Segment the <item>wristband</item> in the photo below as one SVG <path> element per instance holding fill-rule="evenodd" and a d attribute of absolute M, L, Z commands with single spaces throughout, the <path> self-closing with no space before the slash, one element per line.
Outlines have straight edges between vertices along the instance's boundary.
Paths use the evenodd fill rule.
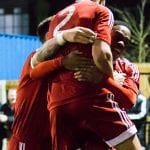
<path fill-rule="evenodd" d="M 63 31 L 59 32 L 58 31 L 55 37 L 57 41 L 60 46 L 63 46 L 66 42 L 63 37 Z"/>

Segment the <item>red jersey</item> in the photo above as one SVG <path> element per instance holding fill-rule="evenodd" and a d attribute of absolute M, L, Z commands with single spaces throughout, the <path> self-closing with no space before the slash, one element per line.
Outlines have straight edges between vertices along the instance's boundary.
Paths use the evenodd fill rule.
<path fill-rule="evenodd" d="M 127 59 L 123 57 L 119 57 L 115 62 L 114 66 L 114 70 L 115 70 L 120 73 L 124 73 L 126 74 L 126 78 L 123 84 L 123 88 L 124 87 L 128 88 L 132 90 L 137 94 L 139 93 L 139 79 L 140 75 L 139 70 L 136 66 Z"/>
<path fill-rule="evenodd" d="M 111 91 L 115 96 L 115 101 L 117 101 L 120 107 L 121 108 L 130 109 L 136 102 L 137 97 L 139 90 L 139 80 L 140 74 L 138 69 L 135 65 L 125 58 L 121 57 L 120 57 L 114 61 L 114 70 L 118 72 L 119 73 L 124 73 L 126 76 L 122 86 L 121 86 L 114 81 L 114 80 L 110 78 L 102 82 L 102 86 L 106 88 L 106 89 Z"/>
<path fill-rule="evenodd" d="M 80 1 L 82 2 L 72 4 L 56 14 L 56 15 L 51 22 L 51 27 L 50 25 L 49 31 L 47 35 L 48 39 L 53 37 L 58 31 L 67 29 L 72 28 L 78 26 L 86 27 L 91 29 L 95 32 L 97 33 L 97 39 L 99 39 L 103 40 L 109 44 L 110 44 L 111 40 L 111 30 L 113 23 L 113 16 L 109 9 L 103 6 L 89 0 L 85 0 L 87 1 Z M 51 106 L 54 107 L 58 105 L 62 105 L 74 101 L 81 99 L 85 99 L 90 98 L 92 94 L 99 91 L 99 86 L 93 86 L 90 84 L 86 82 L 79 82 L 73 78 L 73 72 L 63 69 L 56 73 L 53 81 L 50 93 L 50 98 Z M 78 50 L 83 52 L 83 55 L 89 58 L 92 58 L 91 49 L 92 51 L 92 44 L 83 44 L 71 43 L 67 43 L 61 48 L 60 52 L 58 49 L 58 56 L 60 55 L 64 55 L 64 56 L 70 53 L 71 51 Z"/>
<path fill-rule="evenodd" d="M 36 141 L 49 136 L 49 114 L 47 108 L 47 93 L 48 83 L 46 78 L 41 79 L 33 80 L 30 78 L 31 64 L 30 66 L 31 57 L 33 56 L 34 52 L 27 58 L 27 59 L 23 67 L 22 72 L 20 78 L 19 85 L 17 91 L 17 97 L 15 107 L 15 117 L 14 122 L 12 127 L 13 129 L 13 135 L 19 138 L 20 140 L 25 141 L 31 140 Z"/>

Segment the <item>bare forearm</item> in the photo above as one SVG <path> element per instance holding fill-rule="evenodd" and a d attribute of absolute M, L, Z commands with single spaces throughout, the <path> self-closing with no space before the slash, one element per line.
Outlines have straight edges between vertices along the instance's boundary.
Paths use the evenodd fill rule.
<path fill-rule="evenodd" d="M 51 39 L 50 39 L 43 44 L 44 45 L 40 47 L 38 52 L 33 56 L 32 61 L 33 66 L 35 66 L 41 62 L 45 61 L 46 60 L 51 59 L 59 48 L 59 47 L 64 45 L 67 42 L 80 43 L 84 44 L 93 43 L 93 42 L 95 39 L 95 33 L 91 30 L 87 28 L 81 27 L 75 27 L 75 28 L 62 31 L 58 34 L 57 35 L 55 38 Z"/>
<path fill-rule="evenodd" d="M 58 50 L 60 46 L 59 47 L 58 43 L 55 38 L 53 38 L 49 40 L 44 43 L 35 54 L 32 59 L 32 63 L 34 67 L 35 66 L 42 62 L 51 58 L 55 55 L 56 51 Z"/>
<path fill-rule="evenodd" d="M 92 54 L 95 65 L 99 68 L 101 72 L 113 78 L 113 71 L 112 60 L 112 56 L 110 48 L 108 44 L 103 41 L 96 40 L 93 45 L 92 48 Z"/>

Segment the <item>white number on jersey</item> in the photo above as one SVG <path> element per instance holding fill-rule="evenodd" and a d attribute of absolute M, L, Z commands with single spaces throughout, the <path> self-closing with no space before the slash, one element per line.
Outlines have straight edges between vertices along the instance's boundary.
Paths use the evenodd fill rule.
<path fill-rule="evenodd" d="M 60 12 L 60 15 L 64 15 L 62 14 L 66 13 L 66 17 L 55 27 L 53 34 L 54 38 L 56 35 L 58 31 L 59 33 L 60 28 L 61 28 L 66 25 L 66 23 L 70 20 L 73 15 L 75 11 L 75 6 L 71 6 L 67 8 Z"/>

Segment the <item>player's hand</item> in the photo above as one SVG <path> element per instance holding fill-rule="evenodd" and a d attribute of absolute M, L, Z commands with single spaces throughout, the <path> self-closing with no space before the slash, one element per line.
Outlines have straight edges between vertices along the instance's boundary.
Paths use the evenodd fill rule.
<path fill-rule="evenodd" d="M 124 81 L 126 78 L 126 74 L 124 73 L 120 73 L 116 71 L 113 72 L 114 79 L 119 85 L 123 85 Z"/>
<path fill-rule="evenodd" d="M 74 28 L 66 30 L 63 31 L 63 36 L 64 40 L 65 40 L 69 42 L 73 42 L 80 43 L 84 44 L 93 43 L 96 38 L 96 33 L 94 33 L 91 29 L 83 27 L 74 27 Z"/>
<path fill-rule="evenodd" d="M 5 122 L 9 119 L 8 118 L 6 115 L 2 114 L 0 114 L 0 122 Z"/>
<path fill-rule="evenodd" d="M 102 74 L 96 66 L 88 66 L 84 68 L 78 68 L 76 72 L 74 74 L 74 78 L 78 80 L 79 81 L 85 81 L 95 84 L 101 83 L 100 82 L 102 78 Z"/>
<path fill-rule="evenodd" d="M 84 68 L 88 67 L 93 66 L 93 61 L 90 59 L 86 58 L 82 56 L 82 52 L 76 51 L 74 51 L 72 52 L 66 56 L 65 57 L 62 61 L 63 66 L 67 69 L 70 70 L 76 70 L 80 68 Z"/>

